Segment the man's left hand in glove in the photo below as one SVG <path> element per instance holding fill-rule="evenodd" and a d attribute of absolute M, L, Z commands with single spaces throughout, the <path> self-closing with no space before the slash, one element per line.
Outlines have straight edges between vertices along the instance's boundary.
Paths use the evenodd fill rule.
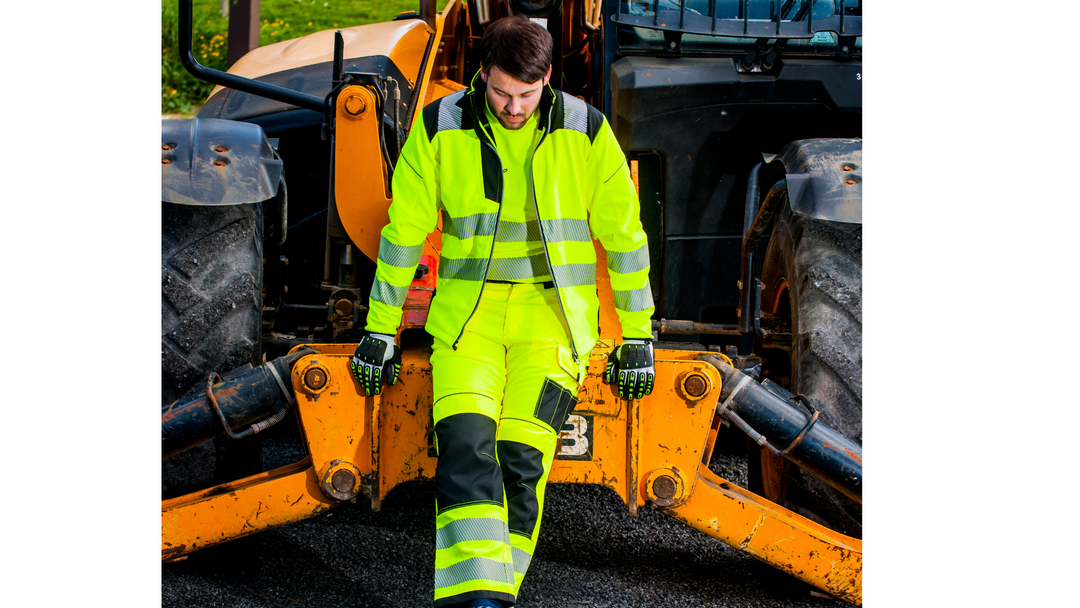
<path fill-rule="evenodd" d="M 650 340 L 627 339 L 612 351 L 608 358 L 604 380 L 610 384 L 617 384 L 617 392 L 623 399 L 639 399 L 652 393 L 655 377 L 655 370 L 652 344 Z"/>

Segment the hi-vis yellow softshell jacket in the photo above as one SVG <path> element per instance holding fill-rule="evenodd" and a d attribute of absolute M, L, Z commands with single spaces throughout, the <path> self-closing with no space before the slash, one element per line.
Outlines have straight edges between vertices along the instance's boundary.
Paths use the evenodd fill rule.
<path fill-rule="evenodd" d="M 491 262 L 502 202 L 502 166 L 484 110 L 486 85 L 477 73 L 470 88 L 447 96 L 428 105 L 414 124 L 394 170 L 389 224 L 382 230 L 376 275 L 371 291 L 366 328 L 370 332 L 394 335 L 400 323 L 403 303 L 420 258 L 425 237 L 435 229 L 440 212 L 443 220 L 442 249 L 438 269 L 438 282 L 425 327 L 429 334 L 455 346 L 478 303 Z M 529 178 L 538 226 L 510 224 L 523 238 L 537 228 L 545 245 L 549 268 L 571 336 L 575 360 L 589 352 L 598 338 L 599 303 L 595 284 L 596 258 L 592 238 L 599 239 L 607 254 L 614 299 L 624 338 L 650 339 L 654 306 L 648 277 L 650 262 L 646 235 L 642 229 L 638 199 L 624 155 L 603 115 L 585 102 L 546 86 L 538 107 L 541 135 L 532 156 Z M 503 260 L 502 277 L 513 270 L 514 258 Z M 521 278 L 534 276 L 524 257 Z"/>

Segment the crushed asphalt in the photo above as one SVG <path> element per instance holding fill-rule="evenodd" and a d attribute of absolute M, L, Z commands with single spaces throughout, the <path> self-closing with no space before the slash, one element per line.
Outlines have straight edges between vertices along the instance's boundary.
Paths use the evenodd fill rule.
<path fill-rule="evenodd" d="M 548 487 L 540 540 L 518 599 L 520 608 L 593 607 L 763 607 L 840 608 L 849 604 L 812 595 L 810 587 L 706 535 L 649 508 L 640 508 L 637 517 L 630 517 L 625 505 L 612 490 L 595 485 L 553 484 Z M 376 513 L 364 501 L 340 506 L 322 515 L 190 555 L 186 560 L 162 565 L 162 607 L 352 607 L 385 608 L 432 606 L 435 502 L 431 482 L 410 482 L 392 490 Z M 304 457 L 298 443 L 290 437 L 270 434 L 264 439 L 264 463 L 278 467 Z M 746 485 L 745 456 L 717 451 L 709 468 L 738 485 Z"/>

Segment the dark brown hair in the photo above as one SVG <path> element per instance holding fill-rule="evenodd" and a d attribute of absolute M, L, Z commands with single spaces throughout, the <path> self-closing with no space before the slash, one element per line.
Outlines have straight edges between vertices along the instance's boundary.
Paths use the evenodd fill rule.
<path fill-rule="evenodd" d="M 488 71 L 495 66 L 514 79 L 524 83 L 530 84 L 541 80 L 551 65 L 552 49 L 552 39 L 548 31 L 536 23 L 524 17 L 514 16 L 497 20 L 486 28 L 480 43 L 480 60 L 484 70 Z"/>

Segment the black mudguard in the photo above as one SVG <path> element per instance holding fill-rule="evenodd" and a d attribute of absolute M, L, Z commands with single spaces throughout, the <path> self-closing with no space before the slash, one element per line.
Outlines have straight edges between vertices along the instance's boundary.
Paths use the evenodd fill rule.
<path fill-rule="evenodd" d="M 789 202 L 794 213 L 823 220 L 862 224 L 862 139 L 807 139 L 789 142 L 769 164 L 780 163 L 786 176 Z"/>
<path fill-rule="evenodd" d="M 281 181 L 282 163 L 262 128 L 255 124 L 228 120 L 195 118 L 178 120 L 162 119 L 162 200 L 171 203 L 195 205 L 234 205 L 264 201 L 276 195 Z"/>

